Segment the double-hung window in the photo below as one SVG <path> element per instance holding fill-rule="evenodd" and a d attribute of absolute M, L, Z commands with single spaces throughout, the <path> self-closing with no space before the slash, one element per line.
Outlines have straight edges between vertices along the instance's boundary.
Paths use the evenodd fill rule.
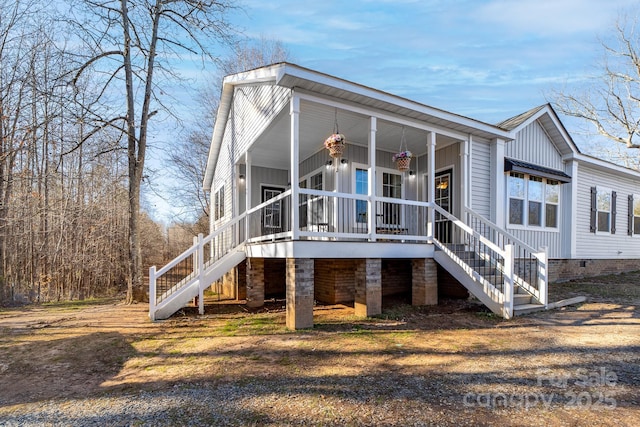
<path fill-rule="evenodd" d="M 299 209 L 300 215 L 300 227 L 307 227 L 316 231 L 322 226 L 326 225 L 327 221 L 326 203 L 327 203 L 326 197 L 305 194 L 301 196 Z M 300 180 L 300 188 L 306 188 L 314 190 L 324 190 L 324 171 L 318 170 Z"/>
<path fill-rule="evenodd" d="M 361 195 L 368 195 L 368 170 L 363 168 L 355 168 L 355 193 Z M 366 200 L 355 200 L 355 213 L 356 217 L 355 219 L 357 223 L 367 223 L 367 214 L 368 204 Z"/>
<path fill-rule="evenodd" d="M 512 226 L 522 226 L 558 229 L 559 191 L 559 181 L 518 172 L 510 172 L 507 183 L 508 187 L 508 223 Z"/>
<path fill-rule="evenodd" d="M 545 191 L 545 226 L 549 228 L 558 228 L 558 215 L 559 199 L 560 183 L 557 181 L 548 179 L 546 182 Z"/>
<path fill-rule="evenodd" d="M 635 194 L 630 196 L 629 200 L 630 206 L 630 217 L 629 215 L 630 223 L 630 235 L 640 235 L 640 195 Z"/>
<path fill-rule="evenodd" d="M 604 187 L 597 186 L 591 188 L 591 218 L 590 231 L 596 233 L 606 233 L 615 234 L 616 214 L 616 192 Z"/>
<path fill-rule="evenodd" d="M 225 197 L 224 184 L 214 194 L 214 220 L 219 220 L 223 218 L 225 214 L 225 207 L 224 205 L 225 201 Z"/>

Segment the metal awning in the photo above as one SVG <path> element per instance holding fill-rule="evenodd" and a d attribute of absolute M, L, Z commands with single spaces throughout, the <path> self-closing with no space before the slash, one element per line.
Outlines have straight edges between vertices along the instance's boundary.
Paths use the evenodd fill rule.
<path fill-rule="evenodd" d="M 553 169 L 522 161 L 513 159 L 505 158 L 504 171 L 507 172 L 513 171 L 550 179 L 556 180 L 562 183 L 567 183 L 571 182 L 571 177 L 563 171 Z"/>

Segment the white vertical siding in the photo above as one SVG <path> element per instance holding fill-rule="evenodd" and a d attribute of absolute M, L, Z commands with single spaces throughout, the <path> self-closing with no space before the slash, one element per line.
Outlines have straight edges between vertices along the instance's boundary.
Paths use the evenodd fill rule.
<path fill-rule="evenodd" d="M 516 140 L 505 143 L 505 157 L 520 160 L 537 165 L 561 171 L 565 171 L 565 165 L 562 159 L 562 155 L 539 123 L 535 121 L 516 133 Z M 536 249 L 547 245 L 550 258 L 562 258 L 562 233 L 538 230 L 534 226 L 527 229 L 510 229 L 507 224 L 508 231 Z M 559 212 L 559 229 L 563 228 L 563 215 Z M 561 197 L 559 210 L 570 207 L 564 206 L 565 202 Z"/>
<path fill-rule="evenodd" d="M 561 154 L 538 122 L 534 122 L 518 132 L 515 140 L 505 144 L 505 156 L 511 158 L 558 170 L 564 170 L 564 166 Z"/>
<path fill-rule="evenodd" d="M 628 236 L 627 229 L 628 195 L 640 192 L 640 181 L 631 177 L 616 173 L 599 170 L 581 162 L 578 168 L 578 182 L 576 220 L 576 258 L 624 259 L 640 257 L 640 236 Z M 590 210 L 591 204 L 590 187 L 600 186 L 609 188 L 617 193 L 616 208 L 616 234 L 598 234 L 590 232 Z"/>
<path fill-rule="evenodd" d="M 460 161 L 460 144 L 456 143 L 440 149 L 438 149 L 436 145 L 435 160 L 435 167 L 436 171 L 445 171 L 449 169 L 453 170 L 452 180 L 450 190 L 450 195 L 453 209 L 452 213 L 459 218 L 461 217 L 461 201 L 462 192 L 461 188 L 462 184 L 461 180 Z"/>
<path fill-rule="evenodd" d="M 473 210 L 486 218 L 490 218 L 490 185 L 491 179 L 490 170 L 490 144 L 486 141 L 478 140 L 474 138 L 472 142 L 472 158 L 471 195 L 471 207 Z"/>
<path fill-rule="evenodd" d="M 508 231 L 515 236 L 535 249 L 539 249 L 545 246 L 548 248 L 548 256 L 551 258 L 561 258 L 562 254 L 561 232 L 552 232 L 531 230 L 513 229 L 508 228 Z"/>
<path fill-rule="evenodd" d="M 251 185 L 252 189 L 251 200 L 252 206 L 256 206 L 262 203 L 262 195 L 261 186 L 270 186 L 287 188 L 289 181 L 289 172 L 286 170 L 267 168 L 264 167 L 252 166 L 252 180 Z"/>
<path fill-rule="evenodd" d="M 236 141 L 234 141 L 234 150 L 236 154 L 245 152 L 250 145 L 266 128 L 271 122 L 288 104 L 291 92 L 287 89 L 273 85 L 261 85 L 259 86 L 241 86 L 236 88 L 234 94 L 234 101 L 232 113 L 234 121 L 233 126 L 237 129 Z"/>
<path fill-rule="evenodd" d="M 286 107 L 290 98 L 290 90 L 273 85 L 265 84 L 254 86 L 240 86 L 235 88 L 234 97 L 217 162 L 211 190 L 213 194 L 221 185 L 225 185 L 225 216 L 221 219 L 212 223 L 212 228 L 216 225 L 228 221 L 232 216 L 235 185 L 237 178 L 234 172 L 234 166 L 253 141 L 263 132 L 276 115 Z M 252 178 L 256 196 L 260 200 L 259 187 L 260 181 L 263 177 L 259 173 Z M 280 177 L 272 183 L 286 185 L 288 181 Z M 256 204 L 252 196 L 252 203 Z"/>

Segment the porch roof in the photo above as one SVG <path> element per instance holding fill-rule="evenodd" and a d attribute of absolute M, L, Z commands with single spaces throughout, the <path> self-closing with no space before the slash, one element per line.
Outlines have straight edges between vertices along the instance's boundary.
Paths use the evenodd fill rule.
<path fill-rule="evenodd" d="M 333 76 L 288 63 L 279 63 L 225 77 L 211 144 L 203 185 L 205 190 L 209 191 L 214 173 L 233 99 L 233 88 L 242 85 L 273 84 L 301 92 L 320 95 L 369 109 L 379 111 L 405 119 L 410 119 L 427 124 L 435 128 L 447 129 L 462 134 L 470 134 L 480 138 L 488 139 L 501 138 L 507 140 L 512 139 L 510 132 L 493 125 L 452 113 Z"/>
<path fill-rule="evenodd" d="M 280 67 L 276 83 L 280 86 L 298 90 L 300 89 L 314 93 L 320 94 L 394 114 L 403 117 L 410 118 L 437 126 L 488 139 L 497 138 L 511 139 L 510 133 L 494 125 L 436 108 L 402 97 L 323 73 L 288 63 L 280 63 L 271 67 Z"/>

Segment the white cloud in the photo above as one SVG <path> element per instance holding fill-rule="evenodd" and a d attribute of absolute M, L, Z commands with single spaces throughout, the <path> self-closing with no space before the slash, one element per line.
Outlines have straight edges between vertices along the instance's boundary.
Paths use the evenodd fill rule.
<path fill-rule="evenodd" d="M 499 25 L 510 32 L 543 34 L 551 36 L 581 32 L 590 32 L 595 34 L 610 26 L 620 10 L 638 5 L 636 1 L 628 0 L 522 0 L 518 1 L 508 0 L 492 0 L 478 8 L 477 18 L 482 21 Z"/>

